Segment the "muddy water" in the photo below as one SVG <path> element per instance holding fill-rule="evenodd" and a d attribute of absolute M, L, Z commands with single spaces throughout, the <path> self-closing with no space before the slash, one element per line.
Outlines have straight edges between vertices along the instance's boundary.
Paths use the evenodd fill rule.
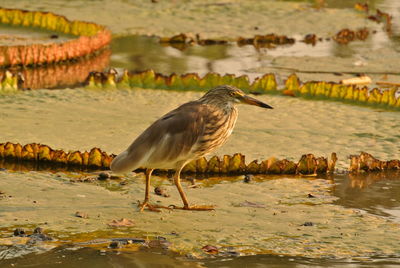
<path fill-rule="evenodd" d="M 336 260 L 312 259 L 293 257 L 266 255 L 252 256 L 230 259 L 222 259 L 199 261 L 186 260 L 182 258 L 178 259 L 171 256 L 160 253 L 143 252 L 131 253 L 122 253 L 112 252 L 100 253 L 99 251 L 91 249 L 83 249 L 75 250 L 60 249 L 39 255 L 29 255 L 22 259 L 7 260 L 3 262 L 4 267 L 42 267 L 46 268 L 63 266 L 67 268 L 82 267 L 94 267 L 104 268 L 112 266 L 140 268 L 153 268 L 175 267 L 179 268 L 188 267 L 196 267 L 194 268 L 208 267 L 212 268 L 216 267 L 220 267 L 240 268 L 244 267 L 249 268 L 269 267 L 276 268 L 286 267 L 290 268 L 321 267 L 342 267 L 349 268 L 362 266 L 363 267 L 372 267 L 391 268 L 398 267 L 399 264 L 397 258 L 377 259 L 373 261 L 352 260 Z"/>
<path fill-rule="evenodd" d="M 334 191 L 334 195 L 340 198 L 334 203 L 347 207 L 359 208 L 368 212 L 385 217 L 400 223 L 400 174 L 396 171 L 395 173 L 380 174 L 378 173 L 353 175 L 346 176 L 342 179 L 338 179 L 340 182 Z"/>
<path fill-rule="evenodd" d="M 388 206 L 387 193 L 398 191 L 390 188 L 400 181 L 397 174 L 388 174 L 386 178 L 368 184 L 356 195 L 342 195 L 358 189 L 358 184 L 352 183 L 354 179 L 366 181 L 365 178 L 333 177 L 334 181 L 323 178 L 313 178 L 266 176 L 257 176 L 249 183 L 244 183 L 242 177 L 210 178 L 206 181 L 197 180 L 197 188 L 187 188 L 191 183 L 185 180 L 184 187 L 192 203 L 217 205 L 216 211 L 206 212 L 164 211 L 160 213 L 138 213 L 134 201 L 143 198 L 144 180 L 142 175 L 128 176 L 123 186 L 117 181 L 85 183 L 72 182 L 80 174 L 51 174 L 39 172 L 16 172 L 2 171 L 0 176 L 8 179 L 0 179 L 0 187 L 5 193 L 1 201 L 2 207 L 0 214 L 1 226 L 11 227 L 2 231 L 0 241 L 5 244 L 12 229 L 16 226 L 26 227 L 27 231 L 38 225 L 44 227 L 49 235 L 57 238 L 60 244 L 68 244 L 64 247 L 45 253 L 52 244 L 38 244 L 36 250 L 44 254 L 13 258 L 33 251 L 32 246 L 1 247 L 1 252 L 4 264 L 32 265 L 31 258 L 38 267 L 46 262 L 49 266 L 58 263 L 72 267 L 76 261 L 95 264 L 104 260 L 108 263 L 152 266 L 161 264 L 174 266 L 197 265 L 201 267 L 240 267 L 245 263 L 251 267 L 268 263 L 290 267 L 300 265 L 332 266 L 347 265 L 351 267 L 361 262 L 372 267 L 378 263 L 386 267 L 399 262 L 394 258 L 400 255 L 399 240 L 399 224 L 382 214 L 390 211 L 394 214 L 400 211 L 394 200 L 398 195 L 394 193 L 391 198 L 392 206 Z M 107 243 L 96 246 L 92 250 L 83 248 L 78 242 L 91 240 L 95 241 L 116 237 L 152 238 L 156 236 L 166 237 L 169 250 L 155 247 L 142 247 L 136 254 L 137 248 L 125 247 L 118 251 L 107 249 Z M 151 186 L 162 186 L 172 195 L 167 198 L 151 194 L 151 201 L 162 205 L 179 204 L 179 196 L 168 178 L 155 176 Z M 129 218 L 135 223 L 133 227 L 110 228 L 106 225 L 113 219 L 123 218 Z M 206 245 L 218 246 L 220 253 L 216 259 L 202 252 L 201 248 Z M 88 218 L 78 218 L 74 216 L 75 210 L 88 213 Z M 190 259 L 178 257 L 174 252 L 186 255 Z M 377 191 L 382 185 L 386 186 L 385 191 Z M 366 200 L 373 190 L 373 198 Z M 259 256 L 244 257 L 255 253 Z M 194 257 L 207 259 L 190 260 Z"/>
<path fill-rule="evenodd" d="M 215 212 L 197 213 L 178 211 L 157 213 L 137 213 L 136 201 L 143 199 L 144 179 L 142 174 L 133 174 L 116 181 L 81 183 L 75 180 L 95 174 L 3 171 L 0 176 L 0 239 L 4 244 L 15 227 L 24 227 L 31 232 L 33 227 L 40 225 L 52 236 L 58 239 L 55 244 L 68 245 L 48 251 L 54 244 L 0 246 L 0 266 L 53 267 L 59 265 L 70 267 L 81 265 L 108 267 L 112 265 L 140 267 L 261 267 L 269 264 L 273 267 L 343 267 L 367 266 L 393 267 L 399 264 L 399 174 L 376 174 L 361 176 L 336 175 L 333 181 L 325 178 L 279 177 L 257 177 L 249 184 L 245 184 L 242 177 L 197 180 L 197 188 L 192 188 L 189 180 L 183 183 L 192 203 L 218 205 Z M 360 72 L 370 73 L 374 80 L 400 81 L 395 74 L 384 77 L 383 73 L 395 73 L 398 68 L 398 20 L 394 20 L 393 36 L 382 32 L 382 26 L 369 21 L 351 9 L 356 1 L 326 1 L 328 9 L 316 10 L 307 2 L 273 1 L 247 1 L 249 12 L 239 12 L 236 1 L 222 1 L 217 4 L 201 1 L 192 1 L 186 6 L 179 7 L 180 1 L 161 1 L 155 5 L 150 2 L 95 2 L 85 6 L 82 1 L 4 1 L 4 6 L 53 11 L 74 19 L 91 20 L 109 26 L 115 34 L 110 65 L 119 69 L 140 70 L 152 68 L 161 73 L 208 72 L 247 74 L 253 77 L 265 72 L 276 72 L 280 83 L 295 69 L 302 79 L 338 81 Z M 141 90 L 97 91 L 77 89 L 75 90 L 24 92 L 11 96 L 1 96 L 0 103 L 0 140 L 24 143 L 41 142 L 56 148 L 86 150 L 98 145 L 109 152 L 118 153 L 151 122 L 180 103 L 200 97 L 201 93 Z M 399 119 L 396 113 L 326 102 L 314 102 L 274 96 L 261 96 L 262 100 L 276 108 L 267 112 L 251 107 L 241 106 L 237 127 L 231 139 L 217 154 L 241 152 L 246 154 L 247 160 L 264 159 L 272 155 L 297 160 L 302 153 L 311 152 L 327 156 L 332 150 L 339 153 L 339 169 L 347 167 L 346 155 L 366 150 L 383 159 L 400 158 L 398 148 Z M 181 32 L 199 32 L 204 37 L 226 37 L 274 32 L 301 38 L 310 32 L 326 38 L 346 27 L 354 29 L 365 26 L 378 31 L 365 42 L 354 42 L 344 47 L 329 41 L 318 42 L 314 47 L 298 42 L 294 45 L 271 49 L 230 46 L 189 47 L 183 50 L 160 46 L 155 38 L 131 36 L 137 34 L 172 35 Z M 163 235 L 170 244 L 168 251 L 156 248 L 109 251 L 106 243 L 86 249 L 79 241 L 133 236 L 148 239 Z M 172 197 L 166 198 L 152 194 L 151 199 L 164 205 L 180 204 L 179 196 L 169 179 L 155 176 L 151 186 L 165 186 Z M 371 5 L 397 16 L 398 0 L 369 1 Z M 129 218 L 136 224 L 132 227 L 110 228 L 106 223 L 119 218 Z M 214 259 L 200 249 L 207 244 L 218 246 L 222 255 Z M 87 219 L 74 217 L 77 210 L 89 214 Z M 232 18 L 229 28 L 223 28 L 227 17 Z M 261 14 L 254 16 L 253 9 L 262 10 Z M 153 8 L 158 16 L 149 13 Z M 242 20 L 252 21 L 243 25 Z"/>

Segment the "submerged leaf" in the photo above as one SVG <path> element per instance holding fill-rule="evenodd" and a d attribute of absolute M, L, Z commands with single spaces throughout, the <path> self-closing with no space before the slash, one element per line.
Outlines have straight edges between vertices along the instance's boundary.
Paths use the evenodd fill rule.
<path fill-rule="evenodd" d="M 122 218 L 118 220 L 113 220 L 109 223 L 107 225 L 111 227 L 128 227 L 133 226 L 135 225 L 133 221 L 129 219 L 123 218 Z"/>

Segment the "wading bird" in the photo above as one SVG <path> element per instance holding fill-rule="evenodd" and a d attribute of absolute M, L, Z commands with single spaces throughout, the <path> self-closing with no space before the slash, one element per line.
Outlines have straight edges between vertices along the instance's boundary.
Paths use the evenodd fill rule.
<path fill-rule="evenodd" d="M 271 109 L 273 107 L 246 95 L 239 89 L 232 86 L 222 85 L 210 90 L 198 100 L 186 103 L 164 115 L 147 128 L 126 150 L 115 157 L 111 164 L 111 171 L 118 173 L 130 172 L 138 168 L 145 168 L 146 183 L 145 198 L 143 203 L 139 203 L 140 211 L 147 207 L 149 210 L 156 211 L 163 207 L 150 204 L 149 199 L 150 177 L 154 169 L 175 169 L 174 182 L 184 203 L 181 209 L 190 210 L 212 210 L 214 206 L 200 206 L 194 205 L 190 206 L 180 182 L 180 172 L 188 162 L 199 158 L 211 152 L 223 144 L 231 134 L 237 119 L 238 113 L 236 104 L 243 103 Z"/>

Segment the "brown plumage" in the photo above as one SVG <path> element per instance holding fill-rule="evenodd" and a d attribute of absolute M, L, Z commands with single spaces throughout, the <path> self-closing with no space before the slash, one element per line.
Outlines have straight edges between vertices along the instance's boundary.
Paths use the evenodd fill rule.
<path fill-rule="evenodd" d="M 146 193 L 144 202 L 140 205 L 142 211 L 146 206 L 151 210 L 158 211 L 155 206 L 149 204 L 149 189 L 151 172 L 155 169 L 172 169 L 176 170 L 174 180 L 183 201 L 184 205 L 183 209 L 206 210 L 212 209 L 211 207 L 189 206 L 187 199 L 180 184 L 180 172 L 185 165 L 191 161 L 199 158 L 211 152 L 223 144 L 231 134 L 237 119 L 238 112 L 235 106 L 238 103 L 245 103 L 266 108 L 273 108 L 268 105 L 250 97 L 245 95 L 241 90 L 231 86 L 223 85 L 210 90 L 201 98 L 195 101 L 186 103 L 168 113 L 156 121 L 141 134 L 128 148 L 114 159 L 111 164 L 111 170 L 118 173 L 128 172 L 140 168 L 146 168 Z"/>

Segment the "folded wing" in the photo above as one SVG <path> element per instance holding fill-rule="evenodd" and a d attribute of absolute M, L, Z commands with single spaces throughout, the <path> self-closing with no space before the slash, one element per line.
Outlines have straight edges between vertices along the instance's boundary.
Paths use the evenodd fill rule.
<path fill-rule="evenodd" d="M 114 159 L 111 164 L 111 170 L 115 172 L 128 172 L 136 169 L 140 167 L 145 168 L 154 168 L 173 169 L 195 156 L 193 152 L 195 151 L 197 144 L 204 132 L 209 106 L 198 102 L 189 102 L 168 113 L 156 121 L 139 136 L 128 148 Z"/>

